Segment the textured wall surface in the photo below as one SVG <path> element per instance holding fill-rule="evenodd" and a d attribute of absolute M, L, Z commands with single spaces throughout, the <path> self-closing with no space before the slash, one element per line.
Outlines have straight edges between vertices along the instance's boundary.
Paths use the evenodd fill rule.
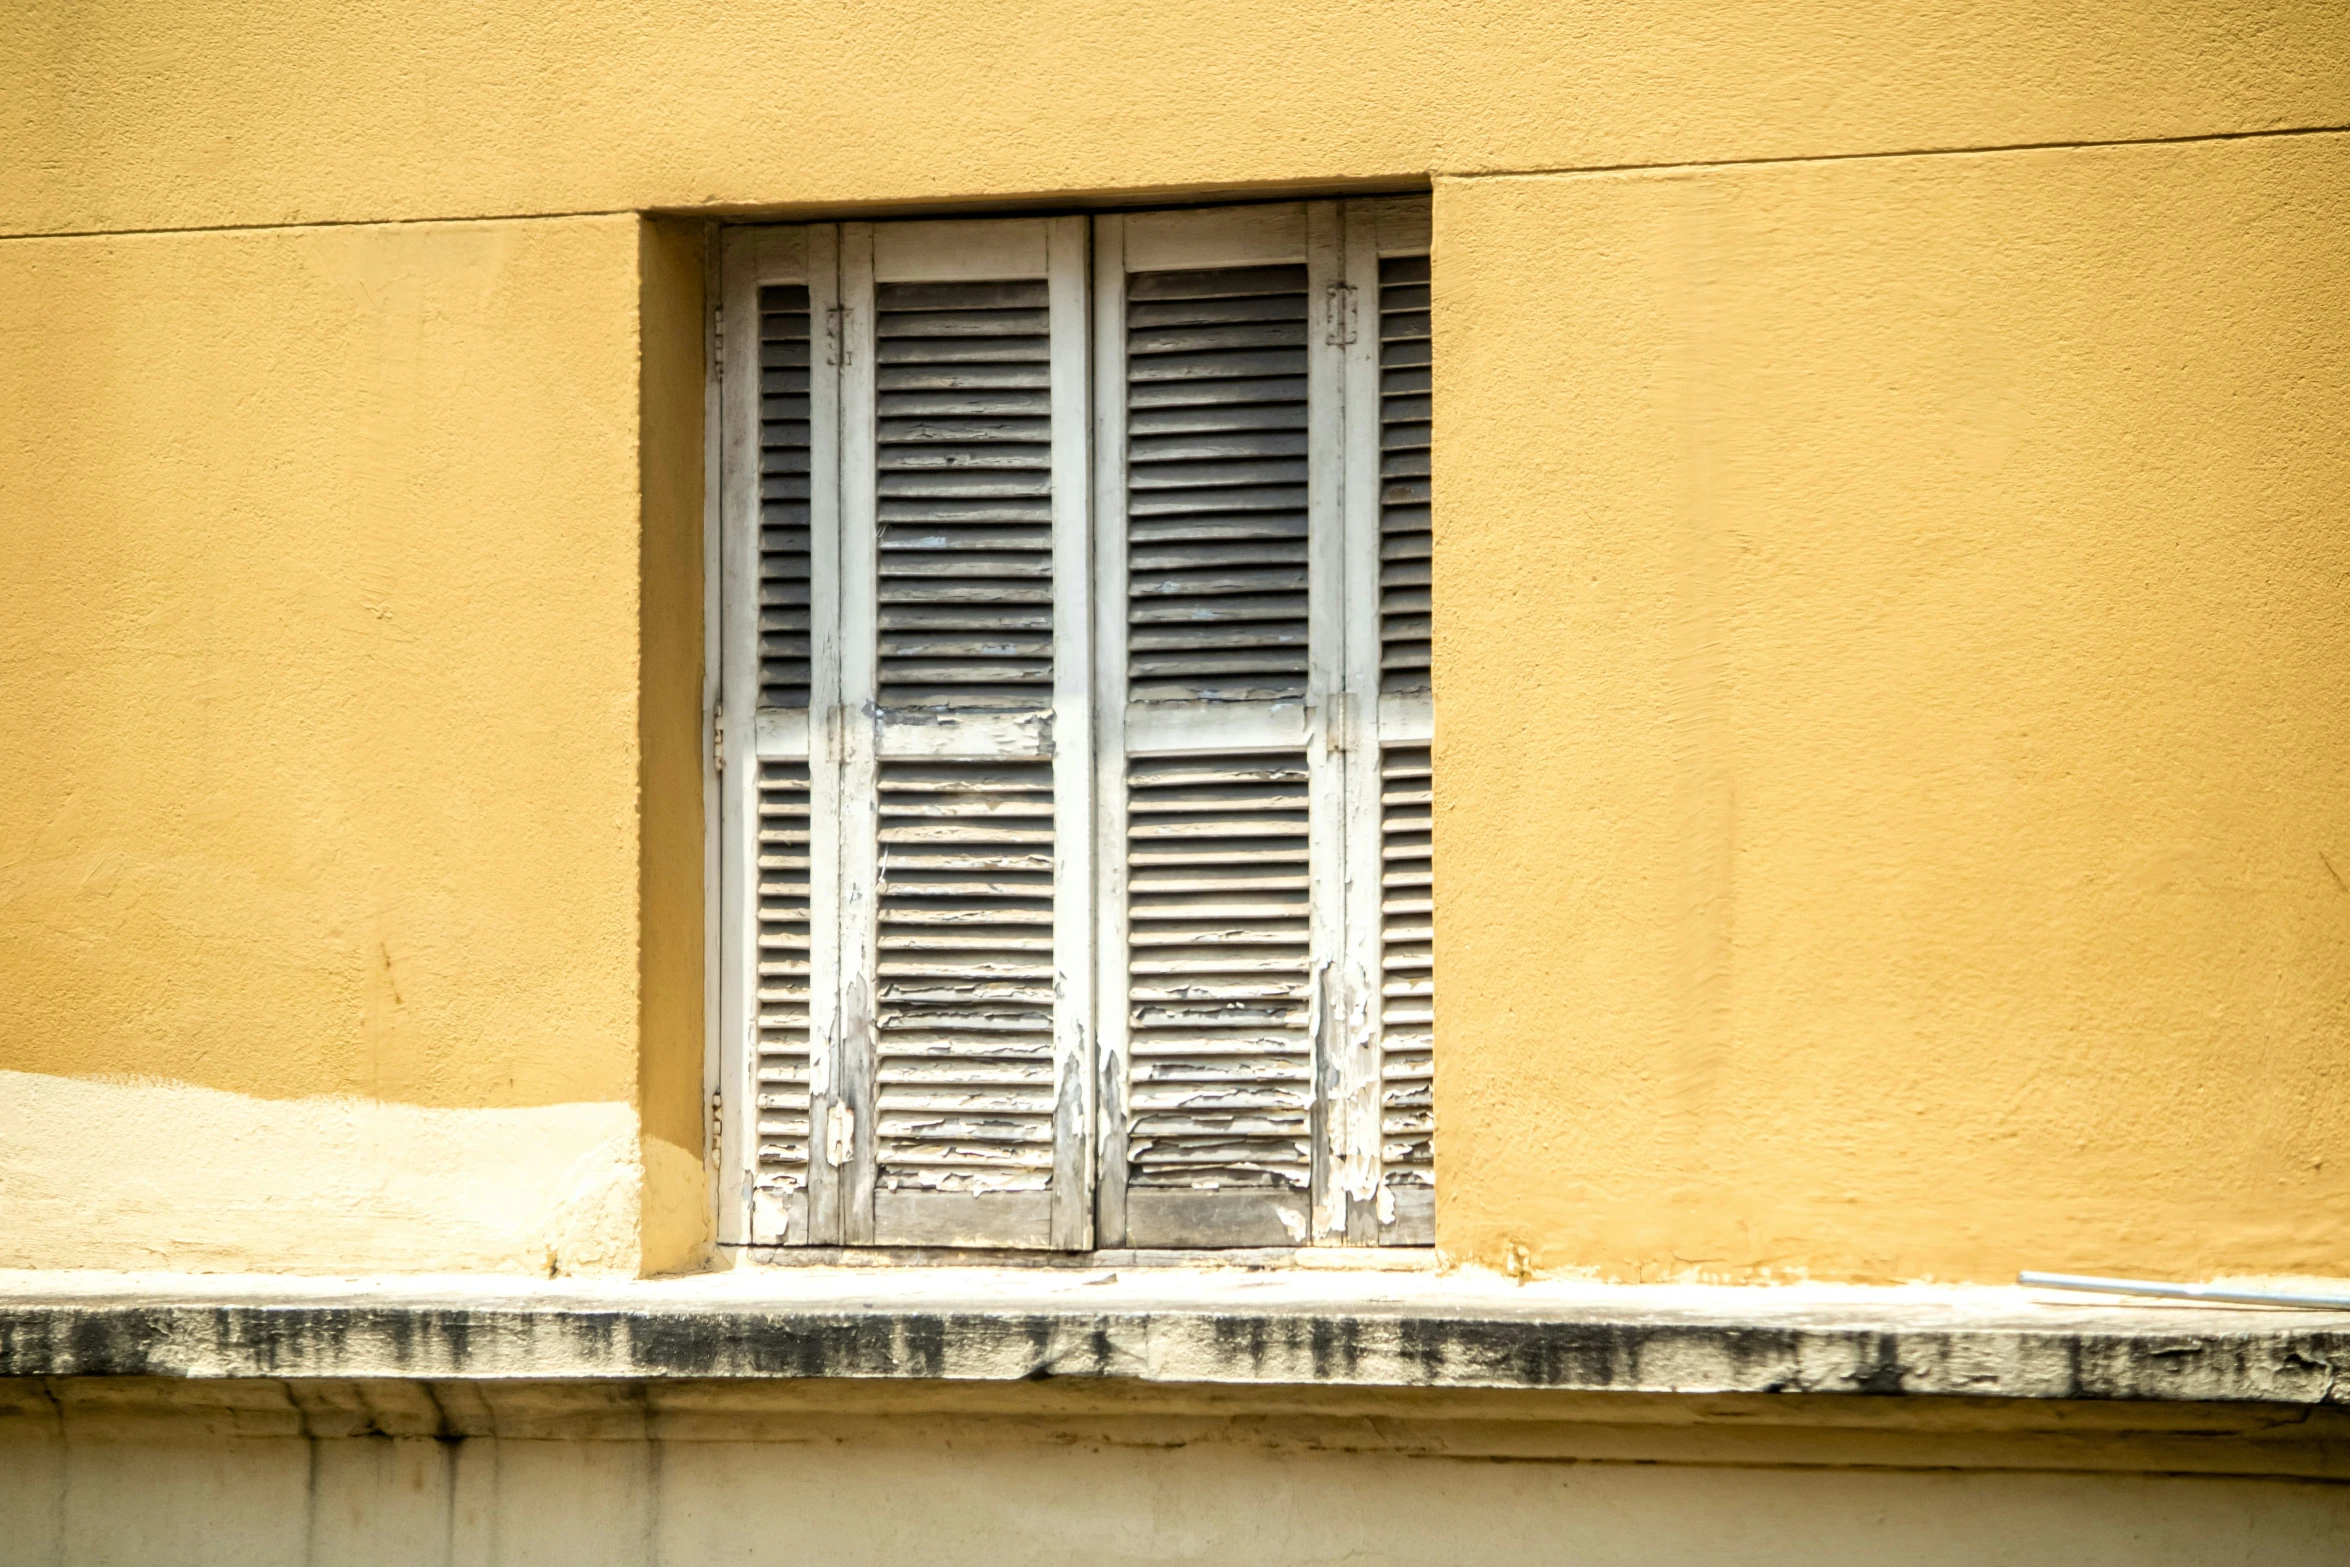
<path fill-rule="evenodd" d="M 636 1183 L 638 221 L 622 217 L 17 240 L 0 243 L 0 429 L 13 609 L 1 621 L 0 875 L 1 1066 L 10 1069 L 0 1180 L 12 1218 L 0 1247 L 28 1266 L 139 1258 L 160 1266 L 542 1266 L 568 1191 L 593 1190 L 597 1237 L 572 1256 L 634 1267 L 635 1218 L 609 1191 Z"/>
<path fill-rule="evenodd" d="M 1605 1272 L 2000 1278 L 2017 1269 L 2342 1272 L 2350 1193 L 2350 419 L 2350 135 L 1438 185 L 1439 964 L 1450 998 L 1438 1078 L 1443 1242 Z"/>
<path fill-rule="evenodd" d="M 0 142 L 13 157 L 0 181 L 0 232 L 399 219 L 740 204 L 843 204 L 1250 187 L 1461 172 L 1849 155 L 1935 148 L 2212 135 L 2350 123 L 2350 26 L 2333 0 L 2150 0 L 2124 9 L 1950 0 L 1505 0 L 1186 0 L 1147 7 L 1106 0 L 640 5 L 423 0 L 395 7 L 327 7 L 314 0 L 135 0 L 102 8 L 33 0 L 0 24 Z"/>
<path fill-rule="evenodd" d="M 1728 1460 L 1695 1430 L 1384 1418 L 1332 1425 L 1326 1420 L 1197 1408 L 1145 1418 L 1102 1411 L 1044 1419 L 903 1408 L 848 1413 L 664 1391 L 651 1410 L 627 1388 L 554 1396 L 507 1388 L 485 1409 L 461 1387 L 233 1384 L 195 1389 L 180 1409 L 157 1409 L 153 1390 L 70 1380 L 0 1390 L 0 1508 L 13 1522 L 0 1559 L 52 1567 L 168 1561 L 180 1567 L 398 1563 L 403 1567 L 745 1563 L 1295 1563 L 1356 1565 L 1554 1562 L 1579 1567 L 1667 1564 L 2013 1564 L 2017 1567 L 2280 1567 L 2337 1563 L 2350 1518 L 2350 1487 L 2258 1478 L 2157 1476 L 2083 1465 L 2087 1443 L 2040 1449 L 2041 1472 L 1996 1465 L 2015 1450 L 1977 1443 L 1973 1463 L 1878 1432 L 1858 1438 L 1869 1465 L 1840 1468 L 1764 1438 Z"/>
<path fill-rule="evenodd" d="M 2118 12 L 1936 0 L 1614 5 L 1108 3 L 366 8 L 20 4 L 0 35 L 0 512 L 12 577 L 0 648 L 0 1066 L 10 1077 L 0 1261 L 45 1266 L 641 1268 L 688 1261 L 699 1244 L 696 880 L 676 858 L 699 834 L 685 725 L 696 419 L 693 240 L 632 214 L 807 213 L 1435 184 L 1438 363 L 1441 1244 L 1459 1258 L 1621 1276 L 1997 1278 L 2019 1265 L 2340 1274 L 2350 1105 L 2349 329 L 2350 23 L 2334 3 L 2155 4 Z"/>

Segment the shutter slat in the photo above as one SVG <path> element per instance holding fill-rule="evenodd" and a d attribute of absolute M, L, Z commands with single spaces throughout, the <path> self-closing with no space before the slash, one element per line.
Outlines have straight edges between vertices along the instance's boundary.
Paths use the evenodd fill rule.
<path fill-rule="evenodd" d="M 1054 793 L 1050 762 L 984 761 L 882 762 L 879 777 L 880 872 L 876 942 L 876 1182 L 882 1192 L 967 1193 L 1047 1190 L 1053 1165 L 1055 1087 L 1052 1066 L 1055 983 L 1053 921 Z"/>
<path fill-rule="evenodd" d="M 759 288 L 759 485 L 765 519 L 795 521 L 797 529 L 762 527 L 758 553 L 760 604 L 808 604 L 811 566 L 807 531 L 810 461 L 810 301 L 806 284 L 772 284 Z M 758 700 L 760 707 L 804 711 L 809 707 L 811 670 L 804 651 L 761 647 Z M 778 513 L 795 501 L 787 520 Z"/>
<path fill-rule="evenodd" d="M 1158 329 L 1249 322 L 1305 322 L 1307 306 L 1303 295 L 1284 288 L 1270 296 L 1200 298 L 1160 302 L 1140 301 L 1132 305 L 1127 318 L 1130 331 L 1155 333 Z M 1137 352 L 1136 339 L 1129 337 L 1129 352 Z"/>
<path fill-rule="evenodd" d="M 1307 378 L 1302 373 L 1270 379 L 1168 380 L 1154 383 L 1129 381 L 1128 404 L 1130 411 L 1181 410 L 1200 419 L 1220 417 L 1214 411 L 1221 408 L 1285 408 L 1293 404 L 1301 416 L 1307 393 Z"/>
<path fill-rule="evenodd" d="M 1268 265 L 1136 273 L 1127 280 L 1128 301 L 1200 300 L 1254 296 L 1302 296 L 1305 288 L 1305 267 L 1297 264 Z"/>

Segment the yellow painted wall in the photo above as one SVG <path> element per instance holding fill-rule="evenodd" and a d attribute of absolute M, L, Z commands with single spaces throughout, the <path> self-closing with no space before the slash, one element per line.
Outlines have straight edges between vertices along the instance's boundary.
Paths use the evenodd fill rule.
<path fill-rule="evenodd" d="M 419 0 L 381 9 L 296 0 L 121 0 L 104 7 L 22 0 L 0 26 L 0 146 L 12 151 L 0 192 L 0 233 L 705 207 L 1033 198 L 1048 194 L 1248 187 L 1459 172 L 1725 160 L 2215 134 L 2350 123 L 2350 25 L 2336 0 L 2141 0 L 2124 8 L 1937 0 L 1173 0 L 783 0 L 643 6 L 623 0 Z"/>
<path fill-rule="evenodd" d="M 1439 970 L 1448 989 L 1438 1080 L 1440 1240 L 1459 1253 L 1635 1275 L 2011 1278 L 2014 1270 L 2350 1273 L 2350 334 L 2350 136 L 1442 183 L 1437 192 Z"/>
<path fill-rule="evenodd" d="M 0 508 L 12 577 L 0 661 L 0 1262 L 231 1267 L 663 1268 L 700 1254 L 698 845 L 699 234 L 633 215 L 991 204 L 1427 182 L 1436 185 L 1443 1032 L 1440 1241 L 1459 1258 L 1648 1275 L 1992 1278 L 2019 1264 L 2338 1273 L 2350 964 L 2350 878 L 2343 138 L 2278 133 L 2350 125 L 2350 22 L 2334 3 L 2156 4 L 2115 11 L 1961 4 L 967 4 L 352 8 L 33 1 L 0 23 Z"/>
<path fill-rule="evenodd" d="M 639 871 L 639 228 L 633 217 L 18 240 L 0 244 L 0 397 L 12 606 L 0 625 L 0 938 L 9 1004 L 0 1014 L 7 1260 L 21 1265 L 636 1266 Z M 663 1109 L 658 1136 L 694 1143 L 692 1106 Z"/>

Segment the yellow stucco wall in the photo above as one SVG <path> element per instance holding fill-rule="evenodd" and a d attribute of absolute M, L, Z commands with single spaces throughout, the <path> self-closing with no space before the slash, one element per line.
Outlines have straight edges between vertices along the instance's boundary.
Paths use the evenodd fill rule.
<path fill-rule="evenodd" d="M 0 627 L 0 932 L 9 1004 L 0 1014 L 9 1257 L 33 1265 L 540 1266 L 549 1250 L 634 1267 L 638 984 L 638 221 L 618 218 L 16 240 L 0 245 L 0 390 L 12 604 Z"/>
<path fill-rule="evenodd" d="M 1624 1274 L 1996 1277 L 2019 1264 L 2338 1273 L 2349 1102 L 2350 862 L 2344 137 L 2274 133 L 2350 124 L 2350 21 L 2331 3 L 2138 6 L 2127 15 L 1968 5 L 946 5 L 636 8 L 27 5 L 0 25 L 0 499 L 14 578 L 0 639 L 1 1259 L 32 1265 L 661 1268 L 698 1253 L 699 1038 L 696 787 L 698 238 L 633 213 L 988 204 L 1430 182 L 1437 192 L 1442 1242 L 1456 1257 Z"/>
<path fill-rule="evenodd" d="M 377 9 L 306 0 L 129 0 L 103 7 L 25 0 L 0 27 L 0 146 L 13 150 L 0 196 L 0 233 L 680 208 L 992 199 L 1275 186 L 1366 178 L 2222 134 L 2350 123 L 2350 28 L 2335 0 L 2143 0 L 2126 8 L 1946 0 L 1196 0 L 872 0 L 642 6 L 619 1 L 423 0 Z"/>
<path fill-rule="evenodd" d="M 2001 1279 L 2021 1266 L 2144 1274 L 2350 1269 L 2350 136 L 1443 183 L 1437 194 L 1439 967 L 1449 994 L 1438 1080 L 1442 1241 L 1459 1252 L 1616 1273 Z"/>

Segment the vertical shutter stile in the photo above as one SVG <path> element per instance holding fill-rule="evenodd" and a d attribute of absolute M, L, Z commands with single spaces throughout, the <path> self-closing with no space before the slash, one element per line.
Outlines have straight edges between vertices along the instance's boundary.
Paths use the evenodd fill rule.
<path fill-rule="evenodd" d="M 1371 1070 L 1367 972 L 1355 933 L 1360 831 L 1356 789 L 1349 774 L 1359 766 L 1369 731 L 1353 671 L 1357 559 L 1351 505 L 1348 381 L 1360 324 L 1349 274 L 1344 209 L 1337 201 L 1307 205 L 1308 264 L 1314 311 L 1309 320 L 1313 655 L 1309 692 L 1311 787 L 1315 830 L 1312 877 L 1317 967 L 1317 1103 L 1315 1240 L 1325 1244 L 1349 1239 L 1351 1212 L 1367 1204 L 1377 1180 L 1364 1134 L 1375 1111 L 1376 1079 Z"/>
<path fill-rule="evenodd" d="M 1095 841 L 1096 921 L 1093 940 L 1097 1105 L 1094 1204 L 1097 1245 L 1129 1244 L 1126 1196 L 1131 1085 L 1127 939 L 1129 916 L 1127 761 L 1128 530 L 1126 520 L 1127 431 L 1125 219 L 1108 214 L 1093 224 L 1093 515 L 1100 520 L 1093 540 Z"/>
<path fill-rule="evenodd" d="M 1377 941 L 1381 876 L 1377 771 L 1379 763 L 1377 421 L 1365 415 L 1377 405 L 1376 253 L 1360 202 L 1342 207 L 1342 307 L 1333 310 L 1328 337 L 1338 364 L 1340 414 L 1332 443 L 1342 517 L 1333 531 L 1342 538 L 1342 584 L 1329 616 L 1342 648 L 1344 696 L 1338 707 L 1350 720 L 1343 753 L 1333 768 L 1343 782 L 1343 873 L 1330 884 L 1342 919 L 1339 963 L 1344 1026 L 1331 1044 L 1333 1188 L 1330 1195 L 1330 1227 L 1348 1244 L 1374 1244 L 1379 1238 L 1381 1077 L 1377 1037 L 1380 968 Z"/>
<path fill-rule="evenodd" d="M 1055 865 L 1053 1144 L 1055 1156 L 1049 1242 L 1057 1249 L 1085 1249 L 1095 1244 L 1092 1173 L 1097 1115 L 1092 1071 L 1095 973 L 1090 954 L 1094 932 L 1096 797 L 1093 694 L 1092 551 L 1089 222 L 1078 216 L 1047 223 L 1048 300 L 1051 361 L 1054 624 L 1053 762 L 1058 852 Z"/>
<path fill-rule="evenodd" d="M 833 330 L 839 390 L 840 550 L 834 595 L 839 626 L 838 700 L 823 717 L 838 788 L 834 825 L 838 845 L 831 871 L 836 897 L 833 939 L 840 953 L 833 986 L 824 1136 L 816 1153 L 825 1166 L 824 1186 L 831 1198 L 831 1233 L 846 1245 L 872 1243 L 873 1035 L 874 904 L 877 875 L 877 746 L 873 723 L 876 640 L 874 435 L 876 390 L 872 224 L 850 223 L 839 226 L 839 300 Z"/>

